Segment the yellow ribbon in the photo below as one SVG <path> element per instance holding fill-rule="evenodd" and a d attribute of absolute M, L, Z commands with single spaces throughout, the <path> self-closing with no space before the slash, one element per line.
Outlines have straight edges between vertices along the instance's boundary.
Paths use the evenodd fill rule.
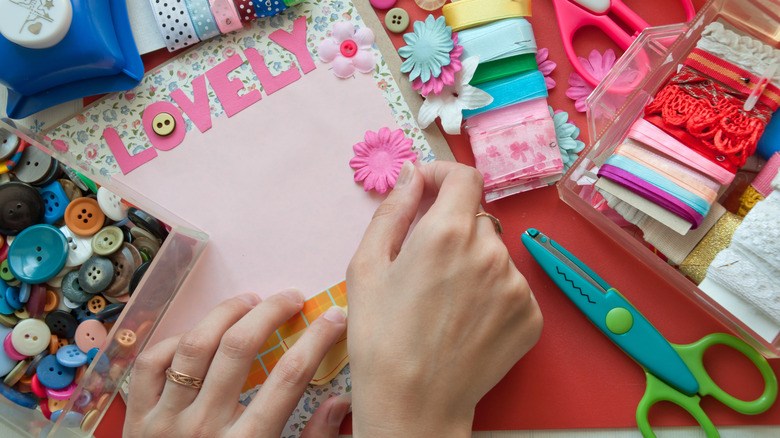
<path fill-rule="evenodd" d="M 531 0 L 462 0 L 449 3 L 443 7 L 442 12 L 447 25 L 451 27 L 453 31 L 458 31 L 469 28 L 508 18 L 524 17 L 531 16 Z"/>

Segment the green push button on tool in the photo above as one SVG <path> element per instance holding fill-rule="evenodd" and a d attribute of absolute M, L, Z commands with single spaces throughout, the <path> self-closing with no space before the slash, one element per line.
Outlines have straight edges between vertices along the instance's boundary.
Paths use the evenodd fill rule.
<path fill-rule="evenodd" d="M 610 310 L 606 315 L 605 322 L 608 329 L 613 333 L 617 335 L 623 334 L 629 331 L 633 324 L 633 317 L 627 308 L 617 307 Z"/>

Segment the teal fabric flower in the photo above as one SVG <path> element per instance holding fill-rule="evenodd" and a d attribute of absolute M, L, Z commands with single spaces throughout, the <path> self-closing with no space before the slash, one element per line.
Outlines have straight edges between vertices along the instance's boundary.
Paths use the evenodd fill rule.
<path fill-rule="evenodd" d="M 434 19 L 433 15 L 429 15 L 424 22 L 416 21 L 413 26 L 414 32 L 406 33 L 403 37 L 407 45 L 398 50 L 399 55 L 405 59 L 400 68 L 401 72 L 409 74 L 410 82 L 419 77 L 426 83 L 431 77 L 438 77 L 441 73 L 441 68 L 451 63 L 450 54 L 454 46 L 452 39 L 452 28 L 446 25 L 444 17 Z"/>
<path fill-rule="evenodd" d="M 568 122 L 569 117 L 567 112 L 561 111 L 556 113 L 551 106 L 547 106 L 549 110 L 554 122 L 557 140 L 565 172 L 575 163 L 578 158 L 577 154 L 585 148 L 584 142 L 578 140 L 580 133 L 580 129 L 573 124 Z"/>

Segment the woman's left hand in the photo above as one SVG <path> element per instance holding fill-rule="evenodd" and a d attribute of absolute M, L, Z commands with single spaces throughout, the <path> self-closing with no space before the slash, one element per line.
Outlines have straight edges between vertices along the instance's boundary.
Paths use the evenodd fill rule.
<path fill-rule="evenodd" d="M 323 358 L 346 328 L 346 314 L 338 307 L 331 308 L 313 322 L 302 337 L 284 354 L 247 408 L 237 402 L 254 358 L 267 339 L 286 321 L 302 309 L 304 300 L 299 290 L 289 290 L 270 297 L 261 303 L 258 296 L 250 294 L 228 299 L 213 310 L 189 332 L 181 336 L 168 339 L 146 349 L 137 359 L 133 369 L 123 436 L 132 438 L 147 437 L 278 437 Z M 341 421 L 350 407 L 350 397 L 346 395 L 331 398 L 319 406 L 307 425 L 302 437 L 315 438 L 337 437 Z M 190 376 L 202 381 L 202 388 L 166 379 L 166 371 L 169 367 L 177 376 Z"/>

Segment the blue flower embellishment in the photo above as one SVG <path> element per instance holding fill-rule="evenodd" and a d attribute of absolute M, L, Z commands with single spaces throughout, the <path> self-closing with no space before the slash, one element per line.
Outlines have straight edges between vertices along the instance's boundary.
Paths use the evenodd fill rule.
<path fill-rule="evenodd" d="M 420 77 L 423 82 L 427 82 L 432 77 L 438 77 L 441 73 L 441 68 L 451 63 L 450 54 L 454 46 L 452 39 L 452 28 L 446 25 L 444 17 L 434 19 L 433 15 L 429 15 L 424 22 L 420 21 L 415 22 L 413 26 L 414 32 L 404 34 L 403 38 L 407 45 L 398 50 L 399 55 L 405 59 L 401 66 L 401 72 L 409 74 L 409 79 L 413 80 Z"/>

